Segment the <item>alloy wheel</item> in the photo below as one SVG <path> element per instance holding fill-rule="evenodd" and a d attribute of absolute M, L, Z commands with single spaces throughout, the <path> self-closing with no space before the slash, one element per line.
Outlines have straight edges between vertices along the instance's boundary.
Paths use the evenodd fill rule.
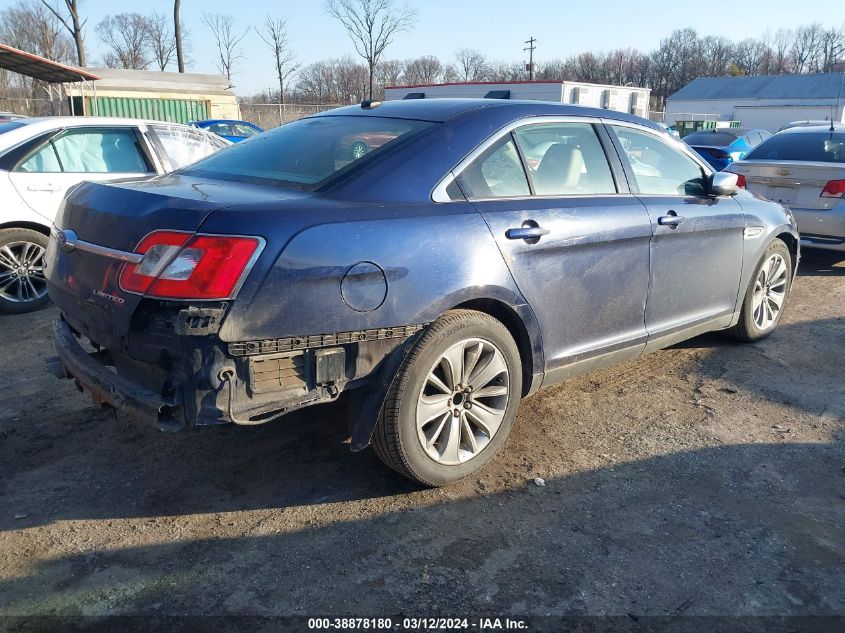
<path fill-rule="evenodd" d="M 37 300 L 45 296 L 47 292 L 46 280 L 43 268 L 45 250 L 41 245 L 25 241 L 14 241 L 0 247 L 0 298 L 16 303 L 25 303 Z"/>
<path fill-rule="evenodd" d="M 509 397 L 509 376 L 505 356 L 493 343 L 482 339 L 474 338 L 458 342 L 447 349 L 429 371 L 419 396 L 416 411 L 416 427 L 419 440 L 428 457 L 441 464 L 455 465 L 467 462 L 477 456 L 487 445 L 498 430 L 505 416 Z"/>
<path fill-rule="evenodd" d="M 788 267 L 782 255 L 774 253 L 765 261 L 756 278 L 752 298 L 752 313 L 754 322 L 759 330 L 766 331 L 774 326 L 783 307 L 786 295 L 788 276 Z"/>

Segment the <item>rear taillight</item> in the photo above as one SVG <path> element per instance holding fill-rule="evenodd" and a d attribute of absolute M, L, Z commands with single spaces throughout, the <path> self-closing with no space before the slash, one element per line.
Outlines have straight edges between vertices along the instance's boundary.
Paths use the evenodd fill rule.
<path fill-rule="evenodd" d="M 737 176 L 737 180 L 736 187 L 741 188 L 745 189 L 747 184 L 745 176 L 741 174 L 736 174 Z"/>
<path fill-rule="evenodd" d="M 845 194 L 845 180 L 832 180 L 827 183 L 821 193 L 821 197 L 825 197 L 842 198 Z"/>
<path fill-rule="evenodd" d="M 254 237 L 237 237 L 210 235 L 193 235 L 189 233 L 169 231 L 158 231 L 149 235 L 138 245 L 136 252 L 145 256 L 139 264 L 126 264 L 120 274 L 120 287 L 126 291 L 158 298 L 185 299 L 225 299 L 231 297 L 238 284 L 248 270 L 248 266 L 261 245 L 262 239 Z"/>

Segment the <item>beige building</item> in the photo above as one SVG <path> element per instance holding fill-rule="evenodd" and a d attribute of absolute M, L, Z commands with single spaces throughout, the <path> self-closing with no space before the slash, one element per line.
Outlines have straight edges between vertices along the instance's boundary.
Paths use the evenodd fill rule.
<path fill-rule="evenodd" d="M 104 68 L 87 69 L 101 79 L 64 85 L 65 91 L 70 101 L 71 110 L 75 115 L 96 116 L 119 116 L 184 123 L 188 121 L 207 119 L 240 119 L 237 99 L 228 81 L 224 76 L 189 73 L 182 73 Z"/>

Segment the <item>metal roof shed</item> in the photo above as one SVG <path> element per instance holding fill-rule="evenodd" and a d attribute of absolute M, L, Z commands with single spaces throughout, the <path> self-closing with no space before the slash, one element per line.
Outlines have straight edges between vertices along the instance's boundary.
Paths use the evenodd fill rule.
<path fill-rule="evenodd" d="M 823 73 L 801 75 L 753 76 L 699 78 L 682 88 L 667 99 L 665 121 L 672 124 L 677 120 L 700 118 L 741 121 L 743 127 L 762 128 L 774 132 L 789 122 L 799 120 L 822 120 L 845 121 L 845 73 Z"/>
<path fill-rule="evenodd" d="M 45 88 L 52 103 L 54 94 L 61 100 L 63 86 L 70 84 L 77 84 L 81 93 L 85 93 L 85 87 L 89 86 L 93 92 L 93 86 L 88 83 L 101 79 L 98 75 L 82 69 L 64 64 L 0 43 L 0 68 L 31 77 L 46 83 Z M 71 111 L 73 115 L 73 103 L 71 99 Z"/>
<path fill-rule="evenodd" d="M 160 120 L 182 123 L 193 120 L 212 118 L 239 118 L 238 104 L 231 86 L 225 77 L 215 75 L 104 68 L 93 69 L 100 77 L 96 83 L 96 99 L 87 98 L 85 109 L 88 114 L 107 116 L 122 116 Z M 72 87 L 68 93 L 78 99 L 83 96 Z"/>

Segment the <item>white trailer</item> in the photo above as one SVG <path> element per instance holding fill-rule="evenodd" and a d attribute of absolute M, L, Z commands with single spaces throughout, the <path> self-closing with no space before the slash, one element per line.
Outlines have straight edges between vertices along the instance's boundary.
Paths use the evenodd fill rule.
<path fill-rule="evenodd" d="M 404 86 L 385 87 L 385 100 L 393 100 L 423 98 L 493 98 L 519 100 L 537 100 L 580 105 L 631 113 L 648 119 L 649 109 L 650 89 L 630 86 L 620 86 L 564 81 L 524 81 L 503 83 L 483 82 L 465 82 Z"/>

